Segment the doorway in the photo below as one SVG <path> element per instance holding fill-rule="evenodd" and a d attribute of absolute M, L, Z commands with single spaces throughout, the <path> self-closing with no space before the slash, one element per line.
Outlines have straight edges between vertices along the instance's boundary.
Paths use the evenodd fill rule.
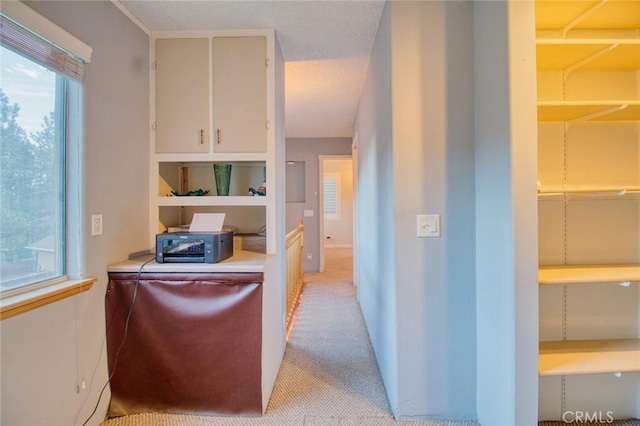
<path fill-rule="evenodd" d="M 320 183 L 320 234 L 321 238 L 320 251 L 320 272 L 327 270 L 340 270 L 353 271 L 354 215 L 354 196 L 353 161 L 351 155 L 321 155 L 319 159 Z"/>

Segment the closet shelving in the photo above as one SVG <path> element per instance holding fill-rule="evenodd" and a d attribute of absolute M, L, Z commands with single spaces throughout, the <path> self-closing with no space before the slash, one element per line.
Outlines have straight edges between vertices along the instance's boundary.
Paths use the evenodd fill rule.
<path fill-rule="evenodd" d="M 640 339 L 608 339 L 606 340 L 571 340 L 542 342 L 540 346 L 539 365 L 539 375 L 544 376 L 612 373 L 633 372 L 640 371 Z M 598 284 L 615 284 L 625 287 L 635 282 L 640 282 L 640 264 L 625 264 L 623 265 L 558 265 L 540 266 L 539 271 L 539 285 Z"/>
<path fill-rule="evenodd" d="M 541 223 L 544 239 L 539 270 L 540 292 L 548 291 L 541 300 L 541 337 L 539 357 L 539 376 L 560 376 L 558 388 L 561 394 L 560 411 L 566 410 L 566 401 L 585 403 L 584 395 L 569 397 L 564 376 L 616 374 L 640 371 L 640 338 L 632 317 L 619 333 L 614 325 L 593 331 L 570 318 L 580 304 L 593 304 L 598 297 L 589 293 L 618 288 L 631 289 L 628 298 L 636 298 L 640 279 L 640 247 L 633 248 L 631 253 L 617 254 L 623 261 L 597 258 L 604 251 L 597 247 L 597 239 L 587 237 L 589 220 L 606 218 L 605 226 L 622 233 L 638 233 L 640 193 L 640 62 L 640 2 L 615 0 L 569 1 L 536 0 L 536 37 L 538 80 L 538 122 L 546 129 L 544 152 L 539 161 L 552 161 L 539 177 L 538 198 L 546 206 L 541 220 L 553 219 L 553 224 Z M 635 160 L 637 173 L 610 177 L 606 168 L 596 172 L 589 169 L 606 143 L 614 150 L 624 150 L 630 164 Z M 605 132 L 583 144 L 581 137 L 588 133 L 584 126 L 632 126 L 635 136 L 625 136 L 624 144 L 618 144 L 617 131 Z M 620 222 L 631 221 L 632 227 L 624 231 L 624 226 L 612 227 L 609 223 L 618 220 L 616 214 L 624 210 L 626 216 Z M 600 150 L 586 161 L 577 152 L 594 148 Z M 623 204 L 636 206 L 635 218 L 629 211 Z M 578 309 L 582 316 L 591 306 Z M 593 244 L 596 248 L 588 252 L 586 244 Z M 606 212 L 585 213 L 592 208 Z M 541 400 L 549 400 L 541 389 Z M 556 385 L 548 384 L 545 390 L 554 389 Z M 559 144 L 550 148 L 552 139 Z M 546 414 L 554 410 L 542 407 Z M 593 227 L 603 224 L 594 220 Z"/>
<path fill-rule="evenodd" d="M 608 339 L 606 340 L 580 340 L 543 342 L 540 346 L 539 367 L 539 375 L 544 376 L 556 376 L 611 373 L 612 374 L 634 372 L 640 371 L 640 339 Z"/>

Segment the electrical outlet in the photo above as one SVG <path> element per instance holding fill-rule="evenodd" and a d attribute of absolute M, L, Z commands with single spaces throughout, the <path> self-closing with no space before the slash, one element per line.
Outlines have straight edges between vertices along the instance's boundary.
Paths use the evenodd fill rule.
<path fill-rule="evenodd" d="M 102 214 L 92 214 L 91 219 L 91 236 L 98 236 L 103 234 L 103 229 Z"/>
<path fill-rule="evenodd" d="M 313 259 L 312 252 L 307 252 L 306 256 L 306 260 L 308 261 L 312 261 Z"/>

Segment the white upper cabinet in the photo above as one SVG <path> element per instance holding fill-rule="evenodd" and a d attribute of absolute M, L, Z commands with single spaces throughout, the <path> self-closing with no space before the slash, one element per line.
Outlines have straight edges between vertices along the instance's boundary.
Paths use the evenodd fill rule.
<path fill-rule="evenodd" d="M 267 152 L 267 69 L 266 38 L 257 36 L 239 36 L 235 37 L 213 37 L 213 116 L 215 136 L 214 151 L 224 153 Z"/>
<path fill-rule="evenodd" d="M 156 43 L 156 153 L 195 153 L 210 152 L 209 68 L 209 38 L 178 38 L 176 39 L 158 39 Z"/>

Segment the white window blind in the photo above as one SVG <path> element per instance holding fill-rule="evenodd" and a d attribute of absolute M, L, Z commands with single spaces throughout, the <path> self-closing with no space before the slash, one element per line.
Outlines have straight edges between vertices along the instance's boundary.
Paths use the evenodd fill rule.
<path fill-rule="evenodd" d="M 336 220 L 340 218 L 340 175 L 336 173 L 326 173 L 324 176 L 324 191 L 323 195 L 324 199 L 324 211 L 325 219 L 332 220 Z"/>
<path fill-rule="evenodd" d="M 91 61 L 92 48 L 32 9 L 19 1 L 3 1 L 0 17 L 0 38 L 3 46 L 15 52 L 26 56 L 41 65 L 75 80 L 82 81 L 84 74 L 84 64 Z"/>

